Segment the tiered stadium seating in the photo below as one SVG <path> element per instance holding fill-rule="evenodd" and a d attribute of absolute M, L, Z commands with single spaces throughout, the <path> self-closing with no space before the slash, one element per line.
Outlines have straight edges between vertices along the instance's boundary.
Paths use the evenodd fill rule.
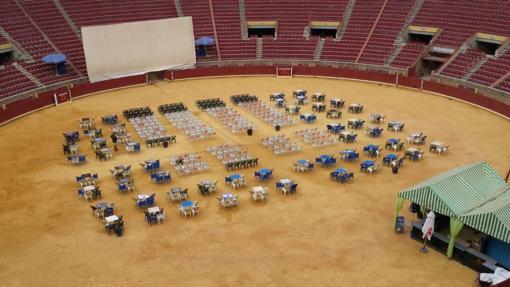
<path fill-rule="evenodd" d="M 142 1 L 132 0 L 120 0 L 110 1 L 92 0 L 88 1 L 78 0 L 60 0 L 69 15 L 78 26 L 83 26 L 129 22 L 160 19 L 166 18 L 177 17 L 177 13 L 174 1 L 162 0 L 146 0 Z"/>
<path fill-rule="evenodd" d="M 464 52 L 459 54 L 442 72 L 443 75 L 455 78 L 462 78 L 481 58 L 485 56 L 485 54 L 483 51 L 476 49 L 469 49 Z"/>
<path fill-rule="evenodd" d="M 508 78 L 502 82 L 497 86 L 495 88 L 503 91 L 508 92 L 510 93 L 510 77 Z"/>
<path fill-rule="evenodd" d="M 393 50 L 394 45 L 394 41 L 405 23 L 405 20 L 410 11 L 410 10 L 416 0 L 389 0 L 374 31 L 359 61 L 361 63 L 383 65 L 389 53 Z"/>
<path fill-rule="evenodd" d="M 39 0 L 37 1 L 27 1 L 23 2 L 24 7 L 33 19 L 44 32 L 63 54 L 65 54 L 69 59 L 81 73 L 86 74 L 85 58 L 81 41 L 63 17 L 60 12 L 52 1 Z"/>
<path fill-rule="evenodd" d="M 406 44 L 391 64 L 392 67 L 406 68 L 412 66 L 419 56 L 424 50 L 427 44 L 421 42 L 417 42 L 411 41 Z"/>
<path fill-rule="evenodd" d="M 436 45 L 449 46 L 455 48 L 459 46 L 476 32 L 482 32 L 499 35 L 510 35 L 510 17 L 508 17 L 508 12 L 510 8 L 510 1 L 482 1 L 462 0 L 450 1 L 442 0 L 440 1 L 425 1 L 413 23 L 415 25 L 442 28 L 443 30 L 435 42 Z"/>
<path fill-rule="evenodd" d="M 253 0 L 246 0 L 246 15 L 247 21 L 278 21 L 277 34 L 277 39 L 264 37 L 264 58 L 279 58 L 284 59 L 291 58 L 312 60 L 315 47 L 317 43 L 317 39 L 313 37 L 307 41 L 304 36 L 304 28 L 309 25 L 309 21 L 340 21 L 344 9 L 346 5 L 346 1 L 338 1 L 326 0 L 319 3 L 305 0 L 293 1 L 275 1 Z"/>
<path fill-rule="evenodd" d="M 469 78 L 468 81 L 476 83 L 487 86 L 489 86 L 507 73 L 510 69 L 510 51 L 508 51 L 501 56 L 488 60 L 483 66 L 478 69 L 476 73 Z"/>
<path fill-rule="evenodd" d="M 10 65 L 6 65 L 4 68 L 0 68 L 0 96 L 5 97 L 15 95 L 28 90 L 34 89 L 36 88 L 35 84 L 18 71 L 14 66 Z"/>
<path fill-rule="evenodd" d="M 217 0 L 213 1 L 213 5 L 218 37 L 217 42 L 220 48 L 221 55 L 223 60 L 242 59 L 256 59 L 256 42 L 254 39 L 246 40 L 242 40 L 241 35 L 239 5 L 239 0 Z"/>
<path fill-rule="evenodd" d="M 196 39 L 205 36 L 214 38 L 214 34 L 212 22 L 211 12 L 209 6 L 208 0 L 181 0 L 182 8 L 185 16 L 192 16 L 193 22 L 194 31 L 194 35 Z M 217 56 L 216 45 L 212 45 L 207 47 L 207 58 L 196 58 L 200 61 L 205 60 L 217 60 Z"/>
<path fill-rule="evenodd" d="M 64 76 L 56 76 L 53 68 L 49 65 L 43 64 L 41 58 L 48 54 L 56 52 L 37 29 L 30 21 L 14 1 L 5 1 L 2 6 L 2 17 L 0 17 L 0 24 L 20 46 L 30 54 L 35 61 L 32 63 L 28 63 L 20 62 L 19 64 L 26 68 L 31 73 L 42 82 L 47 85 L 56 83 L 67 80 L 79 77 L 74 70 L 70 69 L 68 74 Z"/>
<path fill-rule="evenodd" d="M 53 1 L 41 0 L 19 1 L 7 0 L 2 3 L 2 15 L 0 25 L 17 43 L 18 47 L 29 54 L 28 60 L 17 60 L 19 64 L 46 86 L 80 78 L 80 73 L 86 75 L 83 50 L 79 39 Z M 416 0 L 387 0 L 379 19 L 378 17 L 386 0 L 364 0 L 355 2 L 354 8 L 340 40 L 326 39 L 320 60 L 353 63 L 357 58 L 368 36 L 368 41 L 358 63 L 384 65 L 394 50 L 394 42 Z M 318 1 L 298 0 L 245 0 L 245 12 L 247 21 L 277 21 L 277 38 L 263 37 L 263 58 L 268 59 L 312 60 L 317 41 L 316 37 L 305 38 L 305 29 L 310 21 L 342 21 L 348 0 L 322 0 Z M 507 15 L 510 7 L 510 1 L 426 0 L 413 21 L 413 25 L 439 28 L 441 32 L 432 45 L 458 49 L 477 32 L 506 36 L 510 36 L 510 19 Z M 218 60 L 220 51 L 222 60 L 256 60 L 256 39 L 242 40 L 238 0 L 213 0 L 211 11 L 208 0 L 181 0 L 184 15 L 193 17 L 195 37 L 214 36 L 213 23 L 216 27 L 216 44 L 208 48 L 208 57 L 199 58 L 198 61 Z M 59 0 L 72 21 L 79 27 L 86 26 L 177 17 L 176 1 L 162 0 L 127 0 L 105 1 Z M 492 85 L 510 70 L 510 51 L 496 58 L 490 59 L 471 76 L 467 81 L 488 86 Z M 36 88 L 33 83 L 8 62 L 0 71 L 2 78 L 0 98 Z M 443 75 L 456 78 L 463 78 L 482 55 L 473 48 L 459 55 L 442 71 Z M 405 68 L 412 66 L 424 51 L 426 44 L 412 41 L 404 46 L 390 65 L 394 67 Z M 59 51 L 65 53 L 73 65 L 68 67 L 69 73 L 65 76 L 56 76 L 53 67 L 42 63 L 41 56 Z M 495 88 L 508 91 L 510 83 L 506 79 Z M 0 44 L 5 43 L 5 39 L 0 36 Z"/>
<path fill-rule="evenodd" d="M 362 1 L 357 1 L 352 12 L 346 31 L 340 42 L 334 42 L 330 40 L 326 41 L 322 54 L 321 59 L 328 60 L 332 60 L 344 62 L 354 62 L 365 40 L 368 36 L 372 26 L 377 17 L 380 10 L 384 2 L 383 0 L 366 0 Z"/>

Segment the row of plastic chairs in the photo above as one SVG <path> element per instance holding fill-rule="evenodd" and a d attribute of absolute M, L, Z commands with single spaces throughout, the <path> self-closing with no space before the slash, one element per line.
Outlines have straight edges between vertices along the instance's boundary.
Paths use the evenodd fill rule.
<path fill-rule="evenodd" d="M 242 116 L 236 111 L 228 107 L 216 107 L 212 108 L 206 109 L 207 113 L 218 120 L 222 124 L 227 127 L 230 128 L 233 133 L 237 133 L 245 131 L 248 129 L 254 129 L 255 125 L 247 119 Z"/>

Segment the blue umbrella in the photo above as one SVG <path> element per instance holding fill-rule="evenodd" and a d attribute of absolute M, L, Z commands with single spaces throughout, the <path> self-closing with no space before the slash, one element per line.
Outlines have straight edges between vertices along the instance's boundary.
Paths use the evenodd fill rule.
<path fill-rule="evenodd" d="M 47 64 L 56 64 L 65 62 L 67 58 L 64 54 L 48 54 L 42 58 L 42 61 Z"/>
<path fill-rule="evenodd" d="M 195 45 L 198 46 L 205 46 L 212 45 L 214 42 L 214 38 L 208 37 L 201 37 L 195 41 Z"/>

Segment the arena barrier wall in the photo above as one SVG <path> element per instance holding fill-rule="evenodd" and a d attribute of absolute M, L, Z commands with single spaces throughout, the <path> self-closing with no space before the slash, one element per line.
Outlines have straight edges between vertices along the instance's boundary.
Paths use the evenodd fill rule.
<path fill-rule="evenodd" d="M 129 77 L 122 78 L 93 83 L 87 83 L 79 84 L 69 87 L 60 87 L 53 90 L 38 94 L 31 97 L 7 104 L 0 108 L 0 124 L 3 124 L 22 116 L 46 107 L 54 106 L 56 102 L 61 103 L 69 100 L 62 97 L 65 94 L 70 95 L 70 99 L 73 99 L 100 92 L 132 86 L 147 84 L 147 75 L 139 75 Z"/>
<path fill-rule="evenodd" d="M 426 81 L 416 78 L 377 72 L 318 66 L 313 67 L 297 65 L 293 67 L 293 76 L 319 77 L 352 79 L 394 85 L 400 87 L 412 88 L 452 98 L 472 104 L 499 114 L 510 119 L 510 105 L 498 101 L 478 94 L 472 90 L 464 88 L 450 86 L 431 81 Z M 272 64 L 267 66 L 239 66 L 217 67 L 206 67 L 186 70 L 164 71 L 164 78 L 168 80 L 174 80 L 215 77 L 238 76 L 252 76 L 257 75 L 276 76 L 277 66 Z M 0 124 L 4 123 L 23 115 L 45 107 L 55 105 L 55 93 L 62 93 L 62 88 L 39 94 L 35 96 L 5 105 L 0 110 Z M 147 84 L 148 80 L 146 75 L 135 76 L 105 81 L 103 82 L 78 84 L 67 88 L 72 99 L 101 92 L 137 85 Z"/>
<path fill-rule="evenodd" d="M 211 77 L 238 76 L 240 76 L 247 75 L 245 76 L 264 75 L 276 75 L 276 66 L 229 66 L 227 67 L 208 67 L 185 70 L 165 71 L 164 78 L 168 80 L 175 80 L 196 78 Z"/>

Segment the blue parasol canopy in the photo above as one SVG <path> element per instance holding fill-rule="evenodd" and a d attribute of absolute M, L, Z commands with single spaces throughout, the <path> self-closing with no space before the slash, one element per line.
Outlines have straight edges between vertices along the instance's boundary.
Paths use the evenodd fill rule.
<path fill-rule="evenodd" d="M 198 46 L 205 46 L 212 45 L 214 42 L 214 38 L 203 36 L 205 37 L 198 38 L 200 39 L 195 40 L 195 45 Z"/>
<path fill-rule="evenodd" d="M 65 62 L 67 58 L 64 54 L 48 54 L 42 58 L 42 61 L 47 64 L 57 64 Z"/>

